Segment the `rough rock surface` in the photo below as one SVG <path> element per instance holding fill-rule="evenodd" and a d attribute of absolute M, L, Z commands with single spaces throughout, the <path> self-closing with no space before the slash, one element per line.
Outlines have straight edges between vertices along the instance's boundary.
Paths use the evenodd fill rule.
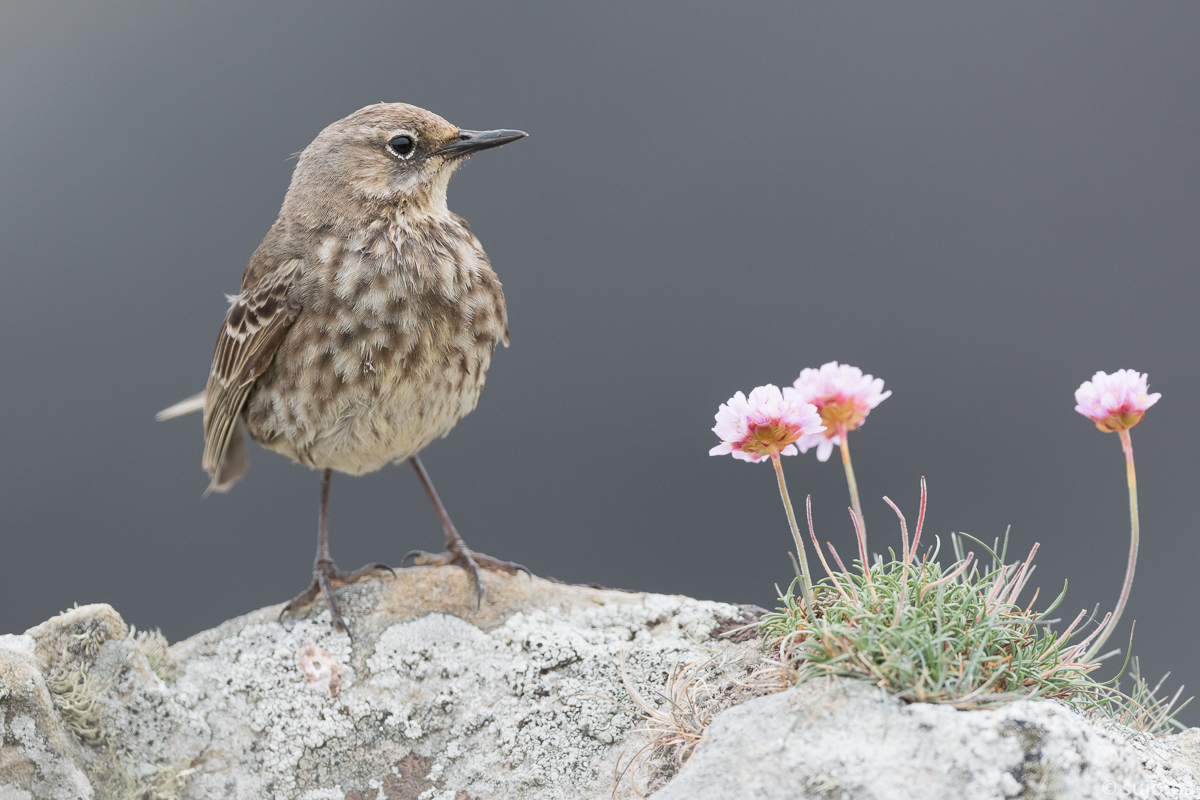
<path fill-rule="evenodd" d="M 988 710 L 959 711 L 947 706 L 902 703 L 869 686 L 821 680 L 747 702 L 716 717 L 689 762 L 653 800 L 727 800 L 732 797 L 777 800 L 804 798 L 869 800 L 1000 800 L 1007 798 L 1082 800 L 1117 798 L 1200 799 L 1200 728 L 1158 739 L 1145 734 L 1136 735 L 1115 725 L 1099 725 L 1053 701 L 1023 701 Z"/>
<path fill-rule="evenodd" d="M 486 575 L 488 590 L 479 609 L 461 569 L 422 567 L 337 591 L 353 637 L 332 632 L 323 603 L 301 618 L 276 621 L 279 606 L 254 612 L 164 650 L 160 637 L 132 632 L 108 605 L 73 608 L 22 635 L 0 637 L 0 800 L 99 798 L 304 798 L 308 800 L 478 800 L 489 798 L 635 797 L 628 774 L 618 779 L 621 770 L 645 744 L 621 676 L 622 662 L 637 693 L 654 698 L 678 665 L 716 656 L 728 663 L 751 663 L 759 658 L 758 645 L 713 638 L 713 633 L 744 620 L 740 607 L 682 598 L 577 587 L 522 576 Z"/>
<path fill-rule="evenodd" d="M 1022 702 L 983 712 L 899 702 L 861 684 L 821 681 L 759 697 L 776 689 L 757 642 L 713 637 L 748 620 L 746 608 L 679 597 L 619 592 L 492 574 L 480 608 L 461 569 L 422 567 L 338 590 L 354 638 L 332 632 L 323 603 L 280 624 L 277 606 L 243 616 L 167 649 L 160 636 L 134 631 L 106 604 L 74 608 L 20 635 L 0 636 L 0 800 L 279 798 L 314 800 L 528 800 L 632 798 L 655 788 L 654 800 L 913 799 L 1200 798 L 1200 729 L 1159 739 L 1091 721 L 1053 701 Z M 685 728 L 717 711 L 688 763 L 675 776 L 671 748 L 655 747 L 637 705 L 670 713 L 672 697 Z M 682 742 L 699 730 L 677 730 L 667 727 Z"/>

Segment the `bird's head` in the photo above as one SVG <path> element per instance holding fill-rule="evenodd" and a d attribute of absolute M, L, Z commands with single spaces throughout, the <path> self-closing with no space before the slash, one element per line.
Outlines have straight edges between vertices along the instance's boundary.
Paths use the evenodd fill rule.
<path fill-rule="evenodd" d="M 446 210 L 446 189 L 451 174 L 470 154 L 505 144 L 528 135 L 516 130 L 473 131 L 460 129 L 433 113 L 411 105 L 382 103 L 368 106 L 325 128 L 300 155 L 282 211 L 306 217 L 351 216 L 357 206 L 400 206 L 414 215 Z"/>

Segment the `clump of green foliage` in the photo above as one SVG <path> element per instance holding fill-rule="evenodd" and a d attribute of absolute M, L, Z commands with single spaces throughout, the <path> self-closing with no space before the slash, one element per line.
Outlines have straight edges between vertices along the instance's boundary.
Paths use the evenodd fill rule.
<path fill-rule="evenodd" d="M 1094 709 L 1134 729 L 1160 733 L 1169 729 L 1182 706 L 1174 707 L 1179 695 L 1162 701 L 1141 677 L 1135 661 L 1133 694 L 1121 694 L 1116 680 L 1101 684 L 1091 676 L 1101 661 L 1087 656 L 1087 648 L 1109 621 L 1106 615 L 1092 634 L 1080 640 L 1080 625 L 1088 614 L 1083 610 L 1061 633 L 1052 629 L 1050 616 L 1063 601 L 1067 585 L 1043 611 L 1033 611 L 1036 594 L 1024 608 L 1018 601 L 1032 574 L 1037 544 L 1022 562 L 1007 562 L 1007 537 L 991 547 L 965 534 L 951 535 L 955 559 L 947 568 L 938 563 L 941 540 L 917 558 L 926 500 L 923 480 L 920 513 L 911 545 L 904 515 L 886 497 L 900 519 L 902 552 L 885 561 L 878 557 L 869 567 L 857 518 L 851 515 L 859 535 L 860 557 L 848 571 L 831 544 L 827 547 L 841 571 L 831 570 L 812 528 L 811 502 L 808 507 L 809 532 L 827 576 L 812 587 L 812 605 L 807 604 L 798 578 L 781 597 L 782 606 L 759 621 L 766 646 L 777 649 L 787 677 L 796 683 L 827 675 L 866 681 L 907 702 L 933 702 L 969 709 L 1018 699 L 1055 698 L 1080 709 Z M 979 545 L 991 562 L 985 566 L 963 549 L 967 539 Z"/>
<path fill-rule="evenodd" d="M 918 559 L 917 555 L 927 498 L 922 480 L 921 510 L 911 547 L 904 515 L 893 505 L 901 521 L 902 554 L 869 566 L 860 530 L 860 557 L 854 570 L 847 570 L 830 544 L 830 551 L 842 571 L 832 572 L 813 531 L 809 504 L 809 531 L 827 575 L 813 587 L 811 607 L 796 591 L 796 582 L 781 598 L 783 607 L 763 617 L 761 627 L 769 646 L 777 647 L 786 671 L 794 682 L 830 675 L 865 680 L 906 701 L 946 703 L 963 708 L 1017 699 L 1047 696 L 1071 702 L 1097 695 L 1099 684 L 1088 675 L 1100 665 L 1080 658 L 1092 636 L 1072 645 L 1083 611 L 1062 634 L 1051 630 L 1048 617 L 1064 598 L 1066 589 L 1043 611 L 1037 612 L 1017 602 L 1031 575 L 1036 546 L 1022 563 L 1006 563 L 1007 540 L 993 549 L 974 539 L 990 556 L 991 565 L 981 566 L 972 553 L 962 554 L 964 534 L 951 537 L 956 559 L 947 569 L 937 562 L 941 541 Z"/>
<path fill-rule="evenodd" d="M 1021 608 L 1016 602 L 1030 563 L 1003 565 L 1003 553 L 995 554 L 993 566 L 981 570 L 970 555 L 945 569 L 936 561 L 936 547 L 927 559 L 912 563 L 877 560 L 872 567 L 825 578 L 814 587 L 814 607 L 811 614 L 793 587 L 782 597 L 783 607 L 763 617 L 762 625 L 768 644 L 778 647 L 784 664 L 795 683 L 826 675 L 864 679 L 907 701 L 945 703 L 967 707 L 1021 698 L 1050 697 L 1069 700 L 1098 686 L 1087 674 L 1100 665 L 1076 661 L 1083 645 L 1070 643 L 1073 631 L 1057 634 L 1046 625 L 1046 619 L 1063 598 L 1063 593 L 1042 613 Z"/>
<path fill-rule="evenodd" d="M 1111 683 L 1111 692 L 1103 698 L 1097 709 L 1103 715 L 1130 729 L 1159 736 L 1186 729 L 1185 725 L 1176 720 L 1177 715 L 1192 701 L 1190 697 L 1179 703 L 1184 687 L 1180 686 L 1172 696 L 1159 698 L 1157 694 L 1170 673 L 1166 673 L 1153 687 L 1141 674 L 1139 660 L 1134 656 L 1131 671 L 1132 686 L 1128 695 L 1120 690 L 1120 676 Z"/>

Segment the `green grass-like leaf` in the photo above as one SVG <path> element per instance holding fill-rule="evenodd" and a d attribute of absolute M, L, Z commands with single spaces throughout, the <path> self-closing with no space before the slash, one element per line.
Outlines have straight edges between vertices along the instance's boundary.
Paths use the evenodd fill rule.
<path fill-rule="evenodd" d="M 1180 686 L 1171 696 L 1158 697 L 1158 692 L 1171 673 L 1167 673 L 1152 687 L 1141 673 L 1139 660 L 1134 656 L 1131 671 L 1132 686 L 1128 694 L 1120 690 L 1120 676 L 1111 682 L 1111 692 L 1103 698 L 1095 710 L 1104 715 L 1133 730 L 1161 736 L 1187 729 L 1186 727 L 1175 718 L 1194 699 L 1190 697 L 1179 703 L 1184 687 Z"/>
<path fill-rule="evenodd" d="M 1022 563 L 1004 564 L 1004 553 L 984 547 L 992 558 L 992 566 L 981 569 L 971 554 L 961 556 L 962 540 L 954 536 L 957 558 L 947 569 L 938 564 L 936 547 L 923 558 L 877 560 L 867 571 L 858 560 L 852 570 L 830 574 L 814 586 L 814 609 L 807 610 L 794 582 L 781 599 L 782 607 L 761 619 L 767 645 L 777 648 L 793 682 L 831 675 L 867 681 L 906 701 L 944 703 L 968 708 L 1011 700 L 1044 697 L 1093 706 L 1106 689 L 1088 675 L 1100 665 L 1081 661 L 1085 641 L 1071 644 L 1083 614 L 1061 634 L 1051 629 L 1047 617 L 1063 599 L 1066 589 L 1041 613 L 1016 602 L 1031 574 L 1033 553 Z"/>

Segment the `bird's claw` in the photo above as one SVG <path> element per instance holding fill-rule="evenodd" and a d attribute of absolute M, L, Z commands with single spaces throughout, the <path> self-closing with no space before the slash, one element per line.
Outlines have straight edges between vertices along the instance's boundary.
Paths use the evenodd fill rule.
<path fill-rule="evenodd" d="M 406 554 L 402 560 L 402 565 L 411 558 L 414 565 L 425 565 L 438 566 L 457 565 L 466 570 L 472 579 L 477 594 L 477 607 L 481 605 L 485 587 L 482 577 L 482 568 L 514 575 L 522 571 L 532 578 L 532 572 L 522 565 L 501 560 L 470 550 L 460 540 L 451 544 L 447 550 L 440 553 L 434 554 L 419 550 L 413 550 Z"/>
<path fill-rule="evenodd" d="M 395 571 L 388 565 L 380 562 L 368 564 L 354 571 L 341 571 L 330 561 L 319 561 L 313 568 L 313 580 L 309 587 L 290 601 L 281 611 L 278 617 L 278 621 L 313 602 L 319 594 L 323 594 L 330 612 L 332 627 L 339 632 L 347 632 L 348 628 L 337 607 L 334 590 L 370 577 L 377 577 L 385 570 L 395 577 Z"/>

